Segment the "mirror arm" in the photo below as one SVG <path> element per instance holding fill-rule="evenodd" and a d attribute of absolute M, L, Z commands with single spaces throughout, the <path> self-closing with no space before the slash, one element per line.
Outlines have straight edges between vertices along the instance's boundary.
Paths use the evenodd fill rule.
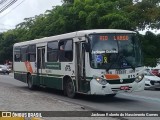
<path fill-rule="evenodd" d="M 86 52 L 90 52 L 90 47 L 89 40 L 90 40 L 89 36 L 85 34 L 85 38 L 86 37 L 88 41 L 86 41 L 84 45 L 85 45 L 85 48 Z"/>

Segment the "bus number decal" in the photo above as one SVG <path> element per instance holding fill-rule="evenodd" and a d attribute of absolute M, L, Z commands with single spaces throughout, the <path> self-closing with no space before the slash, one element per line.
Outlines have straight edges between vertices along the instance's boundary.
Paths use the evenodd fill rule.
<path fill-rule="evenodd" d="M 128 78 L 135 78 L 135 75 L 133 73 L 132 75 L 128 75 Z"/>
<path fill-rule="evenodd" d="M 71 71 L 71 69 L 70 65 L 66 65 L 65 70 L 66 71 Z"/>

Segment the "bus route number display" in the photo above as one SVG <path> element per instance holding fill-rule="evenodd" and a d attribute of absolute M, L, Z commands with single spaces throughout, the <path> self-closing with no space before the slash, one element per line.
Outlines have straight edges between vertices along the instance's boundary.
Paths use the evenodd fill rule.
<path fill-rule="evenodd" d="M 128 40 L 129 37 L 126 35 L 122 36 L 124 35 L 119 35 L 121 36 L 114 36 L 114 40 Z"/>
<path fill-rule="evenodd" d="M 108 40 L 108 36 L 100 36 L 100 40 Z"/>
<path fill-rule="evenodd" d="M 113 36 L 113 39 L 116 40 L 128 40 L 130 38 L 126 35 L 119 35 L 117 36 Z M 99 39 L 102 40 L 108 40 L 108 36 L 100 36 Z"/>

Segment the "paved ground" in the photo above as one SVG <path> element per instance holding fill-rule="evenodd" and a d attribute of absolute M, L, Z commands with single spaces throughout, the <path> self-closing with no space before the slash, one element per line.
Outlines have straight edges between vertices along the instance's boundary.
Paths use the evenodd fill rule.
<path fill-rule="evenodd" d="M 41 89 L 37 91 L 32 91 L 27 88 L 26 84 L 16 80 L 14 80 L 12 74 L 10 75 L 0 75 L 0 111 L 85 111 L 92 110 L 82 105 L 77 105 L 70 102 L 66 102 L 55 97 L 58 96 L 50 93 L 51 90 L 47 90 Z M 54 117 L 50 118 L 42 118 L 45 120 L 75 120 L 73 119 L 80 120 L 104 120 L 102 119 L 109 120 L 118 120 L 115 118 L 100 118 L 94 117 L 96 118 L 82 117 L 57 117 L 58 118 Z M 56 94 L 60 94 L 62 97 L 66 98 L 66 97 L 62 95 L 61 91 L 56 92 Z M 48 92 L 49 91 L 49 94 L 45 94 Z"/>
<path fill-rule="evenodd" d="M 28 90 L 27 85 L 23 83 L 13 79 L 13 75 L 12 74 L 10 75 L 0 75 L 0 106 L 1 110 L 20 111 L 74 111 L 86 111 L 90 110 L 111 111 L 160 111 L 160 90 L 146 90 L 142 92 L 140 92 L 129 94 L 125 93 L 117 95 L 115 98 L 111 99 L 101 96 L 90 96 L 78 95 L 77 99 L 71 99 L 64 96 L 63 95 L 61 91 L 57 91 L 52 89 L 40 89 L 36 91 L 32 91 Z M 156 118 L 152 117 L 153 118 L 139 117 L 136 118 L 132 117 L 118 118 L 105 117 L 86 117 L 88 118 L 82 117 L 75 118 L 71 117 L 66 117 L 64 118 L 60 117 L 54 118 L 45 118 L 45 120 L 72 120 L 76 119 L 81 120 L 138 120 L 136 119 L 143 120 L 159 120 L 160 118 Z"/>

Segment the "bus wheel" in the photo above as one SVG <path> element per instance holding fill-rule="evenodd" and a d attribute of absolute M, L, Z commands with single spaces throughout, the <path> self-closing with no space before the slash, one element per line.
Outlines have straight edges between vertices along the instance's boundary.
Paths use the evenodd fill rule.
<path fill-rule="evenodd" d="M 33 85 L 33 83 L 32 76 L 29 74 L 28 73 L 27 80 L 28 88 L 32 90 L 36 87 Z"/>
<path fill-rule="evenodd" d="M 66 84 L 66 93 L 69 98 L 74 98 L 75 96 L 75 89 L 73 84 L 71 80 L 68 80 Z"/>

